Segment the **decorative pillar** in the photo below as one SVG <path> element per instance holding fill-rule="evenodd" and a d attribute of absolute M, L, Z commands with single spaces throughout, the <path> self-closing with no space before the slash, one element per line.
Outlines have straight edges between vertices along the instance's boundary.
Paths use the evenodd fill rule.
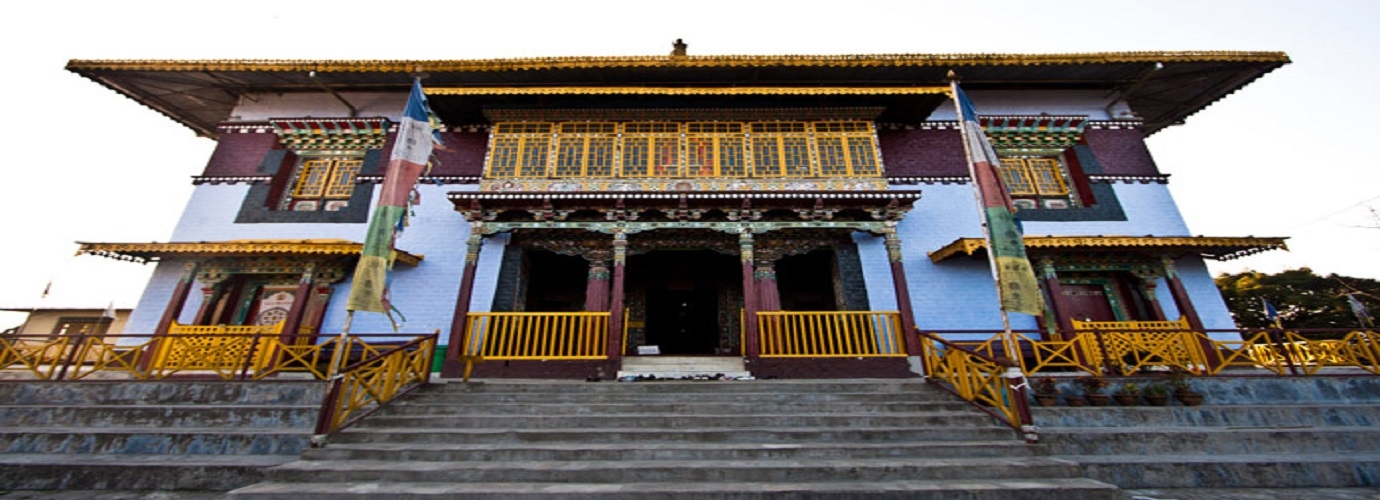
<path fill-rule="evenodd" d="M 1204 327 L 1194 308 L 1187 292 L 1180 279 L 1173 258 L 1163 256 L 1162 261 L 1165 272 L 1165 278 L 1174 302 L 1179 311 L 1188 321 L 1190 328 L 1201 331 Z"/>
<path fill-rule="evenodd" d="M 590 260 L 586 291 L 585 312 L 600 312 L 607 311 L 609 307 L 609 285 L 610 273 L 607 260 Z"/>
<path fill-rule="evenodd" d="M 1041 260 L 1045 288 L 1050 298 L 1049 305 L 1055 320 L 1057 332 L 1062 340 L 1072 340 L 1076 334 L 1073 328 L 1066 296 L 1062 291 L 1062 287 L 1059 281 L 1053 260 L 1047 258 Z"/>
<path fill-rule="evenodd" d="M 1167 318 L 1162 307 L 1159 302 L 1156 291 L 1157 287 L 1157 283 L 1154 276 L 1146 276 L 1142 278 L 1142 291 L 1151 308 L 1151 313 L 1154 319 L 1160 321 L 1165 321 Z"/>
<path fill-rule="evenodd" d="M 184 265 L 183 272 L 177 284 L 154 333 L 158 335 L 166 335 L 174 321 L 179 317 L 194 282 L 195 273 L 198 268 L 198 264 L 194 262 L 189 262 Z"/>
<path fill-rule="evenodd" d="M 1199 334 L 1196 335 L 1204 353 L 1206 363 L 1211 367 L 1215 367 L 1221 364 L 1222 360 L 1218 354 L 1214 343 L 1210 340 L 1200 319 L 1178 274 L 1174 259 L 1163 256 L 1162 261 L 1165 272 L 1165 278 L 1174 301 L 1181 314 L 1186 318 L 1190 328 Z"/>
<path fill-rule="evenodd" d="M 753 236 L 750 227 L 745 227 L 740 234 L 739 240 L 742 271 L 744 310 L 742 326 L 744 341 L 742 347 L 742 356 L 755 361 L 760 355 L 760 340 L 758 334 L 758 328 L 757 313 L 759 309 L 758 296 L 755 285 L 753 250 Z"/>
<path fill-rule="evenodd" d="M 776 274 L 774 268 L 774 262 L 758 260 L 754 272 L 755 284 L 757 288 L 759 311 L 781 311 L 781 304 Z"/>
<path fill-rule="evenodd" d="M 910 297 L 903 264 L 903 257 L 901 241 L 895 230 L 895 222 L 888 222 L 884 234 L 885 242 L 891 269 L 897 305 L 901 318 L 901 324 L 908 354 L 912 356 L 920 356 L 922 352 L 922 347 L 917 331 Z"/>
<path fill-rule="evenodd" d="M 303 272 L 299 281 L 299 285 L 295 291 L 294 299 L 285 319 L 279 337 L 280 342 L 286 345 L 293 345 L 295 339 L 299 336 L 302 323 L 309 305 L 315 273 L 316 264 L 310 262 Z"/>
<path fill-rule="evenodd" d="M 141 372 L 147 372 L 157 350 L 158 338 L 168 335 L 171 325 L 180 315 L 195 279 L 195 275 L 198 267 L 197 262 L 189 262 L 184 264 L 183 272 L 157 325 L 154 332 L 154 341 L 150 342 L 148 346 L 140 356 L 138 367 Z"/>
<path fill-rule="evenodd" d="M 213 324 L 213 319 L 211 316 L 215 311 L 216 302 L 218 302 L 223 291 L 217 282 L 217 284 L 206 284 L 202 288 L 203 299 L 194 320 L 195 324 Z"/>
<path fill-rule="evenodd" d="M 442 377 L 449 378 L 457 378 L 463 376 L 464 366 L 459 360 L 466 336 L 466 330 L 469 324 L 468 315 L 474 284 L 477 264 L 483 242 L 482 223 L 473 223 L 467 243 L 467 251 L 448 340 L 448 351 L 442 366 Z"/>
<path fill-rule="evenodd" d="M 614 231 L 613 252 L 613 268 L 611 273 L 612 285 L 609 310 L 610 314 L 607 351 L 610 371 L 614 374 L 621 366 L 621 359 L 623 347 L 623 333 L 624 285 L 627 243 L 627 237 L 621 228 Z"/>

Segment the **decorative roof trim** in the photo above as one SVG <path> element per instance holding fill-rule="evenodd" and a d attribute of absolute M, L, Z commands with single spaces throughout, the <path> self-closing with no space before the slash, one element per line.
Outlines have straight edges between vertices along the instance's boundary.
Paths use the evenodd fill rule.
<path fill-rule="evenodd" d="M 664 95 L 673 96 L 696 95 L 918 95 L 946 94 L 950 91 L 948 87 L 936 86 L 898 87 L 643 87 L 561 86 L 539 87 L 433 87 L 425 89 L 426 94 L 435 96 L 448 95 L 462 96 L 479 95 Z"/>
<path fill-rule="evenodd" d="M 1145 236 L 1141 237 L 1121 236 L 1025 236 L 1023 240 L 1027 251 L 1033 253 L 1050 253 L 1062 250 L 1086 250 L 1123 252 L 1136 251 L 1147 251 L 1155 253 L 1192 253 L 1222 261 L 1238 258 L 1274 249 L 1288 250 L 1283 237 L 1167 237 Z M 932 262 L 939 262 L 958 255 L 972 256 L 986 250 L 986 241 L 982 238 L 961 238 L 928 254 Z"/>
<path fill-rule="evenodd" d="M 637 109 L 602 108 L 594 109 L 517 109 L 505 108 L 485 109 L 482 114 L 492 122 L 514 121 L 682 121 L 750 121 L 767 119 L 790 120 L 860 120 L 873 121 L 886 110 L 882 107 L 820 107 L 816 108 L 715 108 L 693 109 L 671 108 Z"/>
<path fill-rule="evenodd" d="M 273 118 L 268 121 L 283 145 L 289 149 L 298 150 L 348 149 L 354 150 L 365 149 L 381 149 L 386 141 L 392 122 L 383 116 L 369 118 Z"/>
<path fill-rule="evenodd" d="M 177 71 L 334 72 L 360 72 L 435 73 L 633 67 L 862 67 L 885 66 L 914 67 L 1035 66 L 1130 63 L 1235 62 L 1289 63 L 1291 59 L 1282 51 L 1141 51 L 1129 52 L 1043 54 L 917 54 L 863 55 L 741 55 L 671 56 L 592 56 L 455 60 L 70 60 L 67 70 Z"/>
<path fill-rule="evenodd" d="M 753 199 L 822 199 L 899 200 L 920 197 L 920 191 L 865 191 L 848 192 L 782 191 L 778 192 L 594 192 L 579 193 L 559 192 L 452 192 L 447 195 L 452 200 L 468 199 L 477 200 L 539 200 L 624 199 L 628 200 L 641 199 L 664 200 L 706 200 L 717 199 L 730 200 Z"/>
<path fill-rule="evenodd" d="M 250 184 L 271 182 L 272 176 L 193 176 L 193 185 L 210 184 L 231 184 L 248 183 Z"/>
<path fill-rule="evenodd" d="M 437 184 L 478 184 L 481 178 L 478 176 L 423 176 L 418 179 L 418 184 L 424 184 L 428 183 Z M 356 183 L 381 183 L 384 179 L 384 175 L 361 175 L 356 177 Z"/>
<path fill-rule="evenodd" d="M 1111 183 L 1140 184 L 1167 184 L 1170 176 L 1170 174 L 1136 176 L 1130 175 L 1089 174 L 1087 177 L 1090 182 L 1113 184 Z"/>
<path fill-rule="evenodd" d="M 336 239 L 278 240 L 249 240 L 212 242 L 124 243 L 97 243 L 79 242 L 78 255 L 89 254 L 121 260 L 143 263 L 169 257 L 196 256 L 296 255 L 347 256 L 361 255 L 363 244 Z M 399 250 L 393 250 L 396 262 L 412 266 L 417 266 L 424 257 Z"/>
<path fill-rule="evenodd" d="M 887 183 L 895 185 L 935 184 L 967 184 L 970 180 L 969 176 L 919 176 L 915 177 L 887 177 Z"/>

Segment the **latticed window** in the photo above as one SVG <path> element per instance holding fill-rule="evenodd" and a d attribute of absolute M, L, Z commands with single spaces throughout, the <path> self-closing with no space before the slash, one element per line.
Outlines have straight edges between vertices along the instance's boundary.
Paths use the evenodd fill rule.
<path fill-rule="evenodd" d="M 765 122 L 751 124 L 752 142 L 754 153 L 754 177 L 802 177 L 815 175 L 809 153 L 809 138 L 806 124 L 801 122 Z"/>
<path fill-rule="evenodd" d="M 621 173 L 623 177 L 681 177 L 680 156 L 681 123 L 670 123 L 648 122 L 646 123 L 624 123 L 622 168 Z"/>
<path fill-rule="evenodd" d="M 549 123 L 502 123 L 497 126 L 490 152 L 489 176 L 494 177 L 547 177 L 550 145 L 554 126 Z"/>
<path fill-rule="evenodd" d="M 501 123 L 494 129 L 486 171 L 489 178 L 539 177 L 560 178 L 650 178 L 721 177 L 806 178 L 823 176 L 842 177 L 876 177 L 882 174 L 872 122 L 834 121 L 826 122 L 624 122 Z"/>
<path fill-rule="evenodd" d="M 290 197 L 285 201 L 288 209 L 305 211 L 318 210 L 335 210 L 345 206 L 341 203 L 333 203 L 329 200 L 347 200 L 352 196 L 355 186 L 355 180 L 363 165 L 363 160 L 355 156 L 333 157 L 309 157 L 302 158 L 297 170 L 297 174 Z"/>
<path fill-rule="evenodd" d="M 617 137 L 617 128 L 615 123 L 564 123 L 559 125 L 558 145 L 554 176 L 559 177 L 611 177 L 613 172 L 615 144 Z"/>
<path fill-rule="evenodd" d="M 1058 160 L 1051 158 L 1002 158 L 1000 171 L 1007 188 L 1012 196 L 1067 196 L 1069 191 L 1060 166 Z"/>
<path fill-rule="evenodd" d="M 686 176 L 691 177 L 746 177 L 747 153 L 743 131 L 743 124 L 737 123 L 690 123 L 686 125 Z"/>

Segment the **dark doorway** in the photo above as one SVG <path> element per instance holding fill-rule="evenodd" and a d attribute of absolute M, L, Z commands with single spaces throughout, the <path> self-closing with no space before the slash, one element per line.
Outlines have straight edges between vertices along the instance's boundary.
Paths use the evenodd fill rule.
<path fill-rule="evenodd" d="M 588 272 L 588 264 L 583 258 L 557 254 L 542 250 L 527 252 L 527 291 L 525 305 L 525 310 L 531 312 L 578 312 L 584 309 L 585 295 Z"/>
<path fill-rule="evenodd" d="M 646 332 L 648 345 L 658 345 L 661 353 L 668 355 L 712 355 L 718 346 L 718 306 L 715 292 L 711 290 L 649 290 L 647 296 L 647 311 Z"/>
<path fill-rule="evenodd" d="M 803 255 L 787 256 L 777 261 L 776 272 L 782 310 L 791 311 L 832 311 L 840 309 L 835 292 L 835 262 L 834 253 L 830 250 L 816 250 Z"/>

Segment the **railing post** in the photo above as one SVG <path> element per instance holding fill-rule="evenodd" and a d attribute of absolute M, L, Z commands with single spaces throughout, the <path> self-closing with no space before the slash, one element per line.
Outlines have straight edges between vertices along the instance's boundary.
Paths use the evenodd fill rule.
<path fill-rule="evenodd" d="M 1017 424 L 1023 439 L 1028 443 L 1036 444 L 1039 440 L 1037 428 L 1033 424 L 1033 420 L 1030 412 L 1026 379 L 1020 367 L 1014 365 L 1014 361 L 1007 360 L 1003 376 L 1006 380 L 1008 389 L 1018 420 Z"/>

